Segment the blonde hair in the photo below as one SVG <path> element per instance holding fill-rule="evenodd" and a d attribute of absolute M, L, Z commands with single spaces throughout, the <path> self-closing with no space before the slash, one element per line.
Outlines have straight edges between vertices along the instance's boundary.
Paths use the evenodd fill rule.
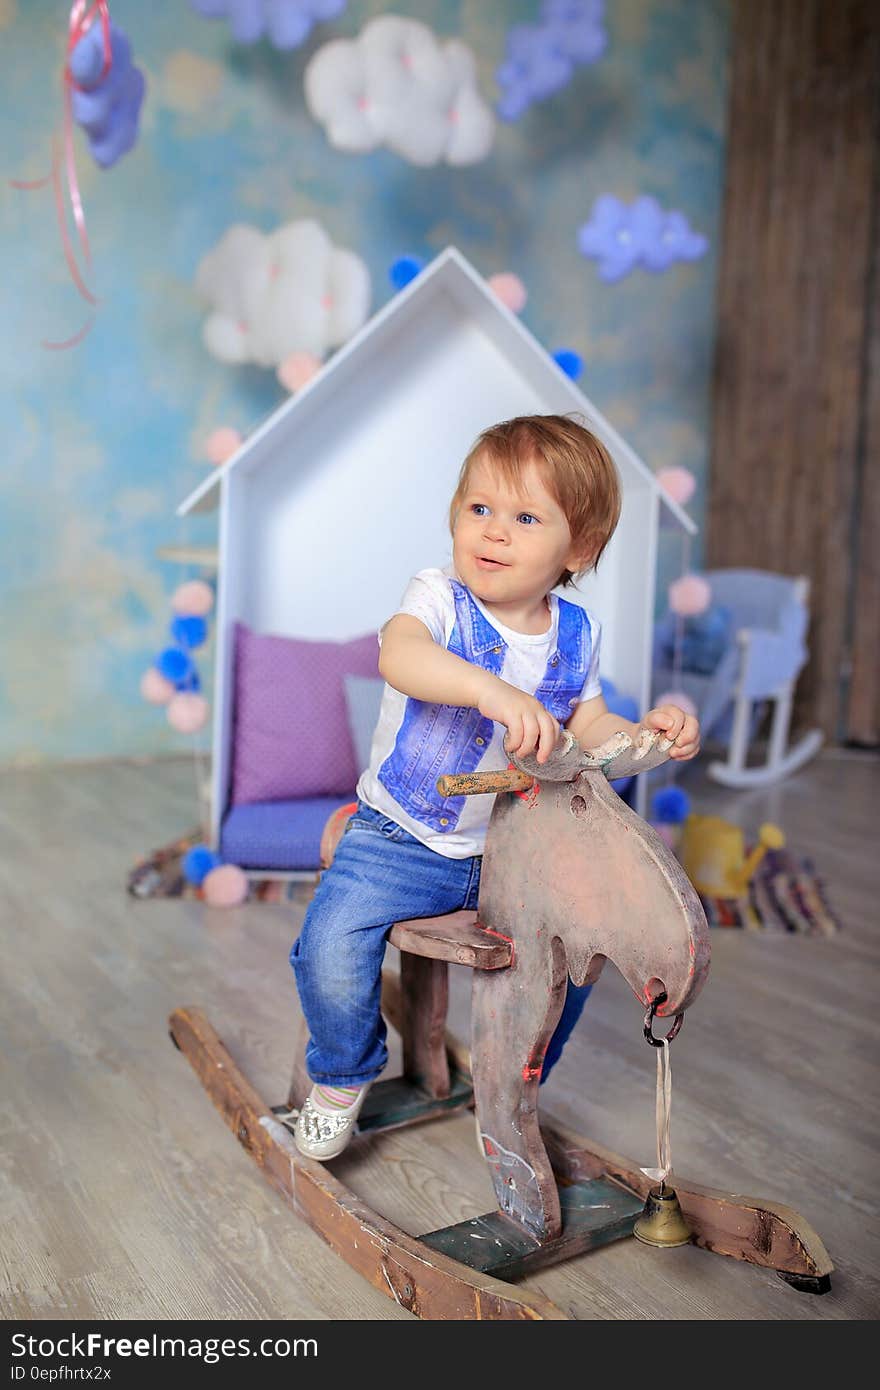
<path fill-rule="evenodd" d="M 533 461 L 538 467 L 544 484 L 565 514 L 575 548 L 590 556 L 589 562 L 578 574 L 595 570 L 619 520 L 621 504 L 620 486 L 616 468 L 604 444 L 590 431 L 569 416 L 539 415 L 512 418 L 482 431 L 464 460 L 449 510 L 450 531 L 454 531 L 456 516 L 469 485 L 471 469 L 478 459 L 492 465 L 506 482 L 519 485 L 523 466 Z M 578 575 L 566 569 L 555 583 L 567 586 Z"/>

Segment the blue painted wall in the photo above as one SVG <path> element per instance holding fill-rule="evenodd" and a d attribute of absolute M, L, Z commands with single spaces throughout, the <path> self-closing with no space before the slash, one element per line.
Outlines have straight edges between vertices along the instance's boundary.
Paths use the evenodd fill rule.
<path fill-rule="evenodd" d="M 69 282 L 49 191 L 17 192 L 6 181 L 43 176 L 60 111 L 59 80 L 67 7 L 61 0 L 0 0 L 0 248 L 3 351 L 0 420 L 5 448 L 0 489 L 0 761 L 138 754 L 188 747 L 138 695 L 139 677 L 164 639 L 170 591 L 192 573 L 157 559 L 160 545 L 214 542 L 213 519 L 176 520 L 173 509 L 204 474 L 203 441 L 218 423 L 248 430 L 285 398 L 271 371 L 223 366 L 208 355 L 199 337 L 204 310 L 192 288 L 196 264 L 233 221 L 248 221 L 267 231 L 298 216 L 319 218 L 334 242 L 358 251 L 372 274 L 374 309 L 389 298 L 388 265 L 404 251 L 427 257 L 454 242 L 484 275 L 513 270 L 530 290 L 523 320 L 548 348 L 574 347 L 587 362 L 581 386 L 654 469 L 682 463 L 701 480 L 692 513 L 701 522 L 708 453 L 709 389 L 724 143 L 725 73 L 729 27 L 728 0 L 607 0 L 609 51 L 597 66 L 581 69 L 568 89 L 499 131 L 491 157 L 471 168 L 414 169 L 386 150 L 360 157 L 335 152 L 304 109 L 301 75 L 310 53 L 330 36 L 357 34 L 367 19 L 390 8 L 373 0 L 353 0 L 337 24 L 318 28 L 306 48 L 289 55 L 232 46 L 225 24 L 201 20 L 184 0 L 112 0 L 112 14 L 129 36 L 149 84 L 139 144 L 113 170 L 101 172 L 78 140 L 80 171 L 100 307 L 92 334 L 70 352 L 47 353 L 38 344 L 77 332 L 86 309 Z M 577 249 L 576 232 L 602 191 L 630 199 L 643 192 L 683 211 L 712 245 L 704 260 L 657 277 L 641 272 L 607 287 Z M 482 91 L 492 102 L 508 24 L 535 20 L 538 0 L 411 0 L 390 9 L 424 20 L 440 35 L 463 37 L 479 58 Z M 674 573 L 680 554 L 677 541 L 663 568 Z"/>

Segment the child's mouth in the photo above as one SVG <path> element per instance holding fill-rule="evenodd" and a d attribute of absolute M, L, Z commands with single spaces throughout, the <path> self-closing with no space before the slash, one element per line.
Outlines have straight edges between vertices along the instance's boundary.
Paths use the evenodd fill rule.
<path fill-rule="evenodd" d="M 479 567 L 491 571 L 509 567 L 506 563 L 485 557 L 477 556 L 476 561 Z"/>

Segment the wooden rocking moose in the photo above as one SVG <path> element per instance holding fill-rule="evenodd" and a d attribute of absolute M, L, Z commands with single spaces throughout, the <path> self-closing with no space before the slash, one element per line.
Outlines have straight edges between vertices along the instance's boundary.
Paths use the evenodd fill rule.
<path fill-rule="evenodd" d="M 498 1210 L 418 1237 L 405 1233 L 368 1207 L 324 1165 L 300 1156 L 280 1115 L 301 1104 L 309 1088 L 301 1036 L 288 1105 L 271 1108 L 254 1092 L 199 1009 L 178 1009 L 169 1019 L 172 1038 L 191 1063 L 233 1132 L 304 1219 L 349 1263 L 410 1311 L 425 1318 L 564 1318 L 549 1299 L 507 1281 L 533 1269 L 632 1234 L 653 1184 L 637 1164 L 538 1118 L 537 1100 L 544 1050 L 560 1018 L 568 976 L 578 985 L 595 980 L 610 957 L 640 1001 L 650 1042 L 654 1017 L 674 1017 L 670 1040 L 707 977 L 710 938 L 699 898 L 665 843 L 623 802 L 606 780 L 655 768 L 668 757 L 669 741 L 645 728 L 636 744 L 622 732 L 595 751 L 582 751 L 570 735 L 541 767 L 533 758 L 518 760 L 511 771 L 440 778 L 438 788 L 444 796 L 497 792 L 485 848 L 478 910 L 395 924 L 388 938 L 401 952 L 400 980 L 388 979 L 383 988 L 383 1013 L 403 1036 L 404 1076 L 374 1084 L 359 1117 L 359 1132 L 375 1132 L 435 1118 L 475 1103 Z M 697 1245 L 775 1270 L 796 1289 L 819 1293 L 830 1287 L 831 1262 L 817 1234 L 790 1208 L 675 1180 L 681 1210 Z M 445 1033 L 449 961 L 474 967 L 471 1055 Z M 338 815 L 326 828 L 321 857 L 328 864 L 345 823 Z"/>

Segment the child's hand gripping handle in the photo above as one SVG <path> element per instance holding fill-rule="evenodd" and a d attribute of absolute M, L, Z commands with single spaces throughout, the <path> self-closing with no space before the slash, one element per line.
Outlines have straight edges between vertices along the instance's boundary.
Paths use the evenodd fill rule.
<path fill-rule="evenodd" d="M 539 763 L 534 753 L 523 760 L 511 754 L 517 766 L 504 770 L 442 775 L 437 782 L 437 790 L 444 796 L 528 791 L 540 780 L 572 780 L 581 768 L 581 755 L 576 741 L 570 732 L 562 730 L 555 749 L 543 763 Z"/>
<path fill-rule="evenodd" d="M 461 774 L 446 774 L 438 778 L 436 786 L 441 796 L 448 797 L 466 795 L 523 791 L 531 789 L 536 779 L 530 774 L 514 769 Z"/>
<path fill-rule="evenodd" d="M 518 767 L 505 770 L 443 775 L 436 782 L 437 789 L 443 797 L 525 791 L 531 789 L 537 781 L 574 781 L 581 771 L 599 771 L 611 778 L 627 776 L 652 769 L 667 761 L 672 743 L 659 731 L 640 726 L 636 742 L 623 730 L 614 734 L 596 749 L 582 750 L 570 731 L 563 731 L 555 749 L 543 764 L 539 764 L 534 753 L 522 758 L 512 755 Z"/>

